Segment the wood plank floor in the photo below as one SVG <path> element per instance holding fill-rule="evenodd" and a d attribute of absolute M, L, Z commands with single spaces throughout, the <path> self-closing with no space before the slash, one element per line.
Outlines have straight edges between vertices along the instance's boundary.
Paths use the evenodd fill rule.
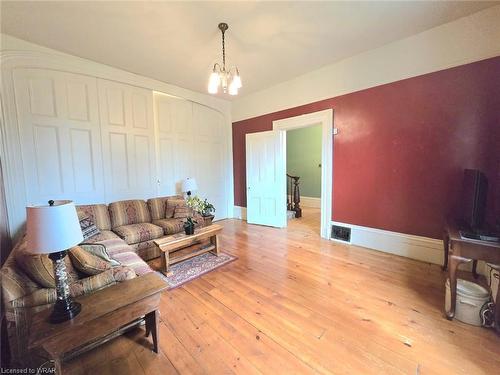
<path fill-rule="evenodd" d="M 315 373 L 354 374 L 500 374 L 500 339 L 494 332 L 443 318 L 444 275 L 438 266 L 320 239 L 319 234 L 319 210 L 305 210 L 304 218 L 292 220 L 286 230 L 250 225 L 238 220 L 227 220 L 220 222 L 224 227 L 220 240 L 222 251 L 238 256 L 238 260 L 174 290 L 163 294 L 161 303 L 160 354 L 152 354 L 150 339 L 144 338 L 144 330 L 137 329 L 75 359 L 64 366 L 64 372 L 70 374 L 261 374 L 311 374 Z"/>

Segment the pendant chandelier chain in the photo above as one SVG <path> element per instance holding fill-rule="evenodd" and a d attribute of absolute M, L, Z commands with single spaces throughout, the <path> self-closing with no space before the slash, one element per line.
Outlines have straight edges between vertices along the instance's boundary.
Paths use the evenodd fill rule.
<path fill-rule="evenodd" d="M 226 71 L 225 66 L 225 31 L 226 30 L 222 29 L 222 47 L 223 67 L 223 71 Z"/>
<path fill-rule="evenodd" d="M 217 94 L 219 86 L 221 87 L 224 93 L 229 93 L 229 95 L 237 95 L 239 90 L 242 86 L 241 78 L 237 67 L 226 69 L 225 42 L 225 33 L 229 27 L 227 23 L 219 23 L 218 27 L 222 34 L 222 65 L 216 62 L 213 66 L 212 72 L 209 78 L 208 91 L 211 94 Z"/>

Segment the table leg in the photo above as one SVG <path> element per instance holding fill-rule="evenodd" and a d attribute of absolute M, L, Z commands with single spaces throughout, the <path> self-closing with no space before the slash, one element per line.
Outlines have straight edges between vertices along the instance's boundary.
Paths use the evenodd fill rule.
<path fill-rule="evenodd" d="M 60 375 L 62 375 L 62 371 L 61 360 L 58 358 L 53 360 L 55 370 L 55 374 Z"/>
<path fill-rule="evenodd" d="M 444 260 L 442 268 L 442 270 L 446 270 L 448 266 L 448 262 L 449 244 L 449 235 L 447 231 L 445 231 L 444 234 L 443 238 L 444 250 Z"/>
<path fill-rule="evenodd" d="M 154 310 L 146 315 L 146 330 L 147 332 L 151 332 L 153 341 L 153 351 L 158 354 L 158 350 L 159 320 L 159 314 L 158 310 Z"/>
<path fill-rule="evenodd" d="M 161 270 L 164 275 L 169 276 L 168 274 L 169 272 L 169 252 L 168 250 L 166 251 L 162 251 L 163 253 L 161 259 L 162 257 L 162 270 Z"/>
<path fill-rule="evenodd" d="M 211 252 L 213 253 L 218 256 L 219 256 L 219 251 L 217 235 L 213 235 L 215 236 L 210 237 L 210 240 L 211 244 L 215 246 L 215 249 Z"/>
<path fill-rule="evenodd" d="M 477 260 L 473 260 L 472 272 L 474 279 L 478 279 L 479 276 L 477 272 L 477 265 L 478 261 Z"/>
<path fill-rule="evenodd" d="M 453 255 L 449 255 L 449 275 L 450 287 L 451 303 L 450 310 L 446 311 L 446 315 L 447 319 L 452 320 L 455 314 L 456 302 L 457 277 L 456 275 L 459 265 L 466 262 L 470 261 L 470 259 L 465 258 Z"/>

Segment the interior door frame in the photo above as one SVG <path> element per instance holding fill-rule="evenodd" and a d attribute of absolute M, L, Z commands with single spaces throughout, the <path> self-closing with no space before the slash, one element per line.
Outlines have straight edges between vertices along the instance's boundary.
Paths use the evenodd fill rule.
<path fill-rule="evenodd" d="M 282 145 L 279 166 L 283 169 L 280 173 L 284 176 L 286 173 L 286 131 L 316 125 L 320 123 L 322 126 L 322 150 L 321 191 L 321 225 L 320 234 L 322 238 L 330 239 L 329 229 L 332 218 L 333 164 L 333 138 L 334 134 L 333 123 L 333 109 L 324 110 L 273 121 L 273 130 L 280 132 Z M 285 181 L 285 190 L 286 188 L 286 179 Z"/>

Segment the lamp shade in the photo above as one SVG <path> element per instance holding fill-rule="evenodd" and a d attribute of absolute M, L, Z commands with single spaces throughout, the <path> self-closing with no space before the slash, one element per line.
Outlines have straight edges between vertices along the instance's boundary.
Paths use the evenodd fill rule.
<path fill-rule="evenodd" d="M 52 253 L 66 250 L 76 245 L 82 241 L 83 237 L 78 217 L 74 203 L 67 200 L 55 201 L 53 205 L 35 206 L 27 207 L 27 242 L 28 250 L 34 253 Z"/>
<path fill-rule="evenodd" d="M 198 189 L 197 184 L 195 179 L 193 178 L 188 177 L 182 181 L 182 191 L 185 192 L 194 191 Z"/>

